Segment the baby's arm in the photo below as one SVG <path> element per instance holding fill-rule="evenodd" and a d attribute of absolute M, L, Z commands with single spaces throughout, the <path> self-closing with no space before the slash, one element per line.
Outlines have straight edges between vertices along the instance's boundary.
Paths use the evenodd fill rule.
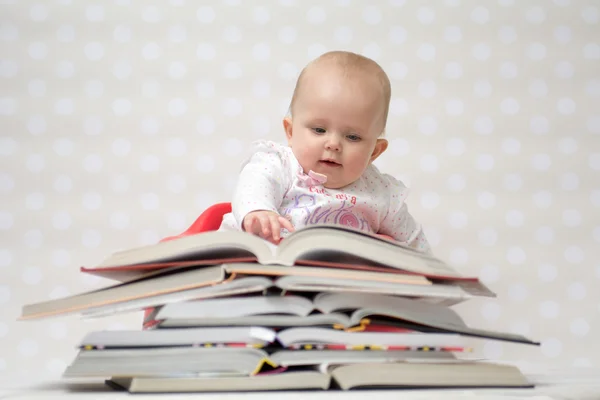
<path fill-rule="evenodd" d="M 243 165 L 234 193 L 232 204 L 232 212 L 239 229 L 247 231 L 262 237 L 275 243 L 279 241 L 280 230 L 282 226 L 292 232 L 294 226 L 288 221 L 277 213 L 289 184 L 289 177 L 286 158 L 276 145 L 268 142 L 260 142 L 255 145 L 253 154 Z"/>
<path fill-rule="evenodd" d="M 381 228 L 379 234 L 387 234 L 396 240 L 413 248 L 423 253 L 432 254 L 430 244 L 429 244 L 421 226 L 408 211 L 406 204 L 404 204 L 392 214 L 387 216 L 391 218 L 390 224 L 387 223 L 382 225 L 383 230 Z"/>
<path fill-rule="evenodd" d="M 389 176 L 389 187 L 392 191 L 390 199 L 390 206 L 387 214 L 381 223 L 379 233 L 390 236 L 394 239 L 419 251 L 428 254 L 432 254 L 430 245 L 421 226 L 409 212 L 405 200 L 409 190 L 400 182 Z"/>

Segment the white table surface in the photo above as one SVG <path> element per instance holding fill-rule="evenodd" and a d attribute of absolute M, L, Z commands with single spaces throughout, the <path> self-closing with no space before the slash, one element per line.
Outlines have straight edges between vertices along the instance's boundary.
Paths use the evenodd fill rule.
<path fill-rule="evenodd" d="M 523 389 L 433 390 L 398 390 L 338 391 L 315 391 L 305 392 L 299 391 L 281 392 L 238 393 L 156 394 L 130 394 L 113 390 L 104 385 L 103 380 L 99 379 L 93 380 L 89 379 L 69 380 L 59 378 L 25 382 L 13 379 L 0 378 L 0 399 L 45 399 L 88 400 L 121 399 L 130 398 L 135 400 L 156 399 L 201 399 L 205 400 L 228 399 L 261 400 L 268 399 L 300 400 L 309 397 L 314 400 L 323 399 L 364 399 L 372 396 L 377 399 L 428 400 L 438 399 L 449 400 L 471 400 L 475 399 L 504 400 L 524 399 L 529 400 L 600 400 L 600 368 L 580 368 L 542 369 L 522 370 L 530 380 L 538 386 L 534 389 Z"/>

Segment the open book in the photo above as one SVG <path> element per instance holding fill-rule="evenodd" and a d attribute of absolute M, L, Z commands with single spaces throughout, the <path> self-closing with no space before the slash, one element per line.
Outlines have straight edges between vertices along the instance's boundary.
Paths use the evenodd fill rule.
<path fill-rule="evenodd" d="M 137 266 L 151 265 L 155 268 L 175 263 L 206 260 L 216 263 L 220 260 L 255 260 L 264 265 L 272 264 L 288 266 L 297 265 L 350 266 L 370 265 L 396 269 L 439 279 L 463 279 L 478 280 L 472 277 L 464 277 L 448 265 L 438 259 L 396 242 L 350 228 L 330 225 L 316 225 L 300 229 L 292 233 L 277 245 L 249 233 L 237 231 L 212 231 L 159 243 L 116 252 L 94 268 L 82 268 L 83 272 L 96 273 L 121 271 L 125 273 Z"/>
<path fill-rule="evenodd" d="M 388 389 L 413 388 L 531 388 L 535 386 L 514 366 L 488 363 L 459 362 L 419 362 L 376 363 L 378 362 L 331 365 L 326 368 L 312 368 L 252 376 L 190 377 L 152 377 L 114 378 L 105 382 L 111 387 L 133 393 L 198 392 L 223 392 L 293 390 L 313 389 L 318 390 L 345 390 L 373 388 Z"/>
<path fill-rule="evenodd" d="M 215 334 L 204 339 L 209 342 L 213 340 L 222 341 L 234 332 L 245 332 L 253 326 L 279 328 L 285 327 L 316 328 L 327 326 L 332 329 L 305 331 L 307 340 L 318 340 L 317 334 L 324 334 L 332 339 L 342 331 L 368 331 L 365 325 L 384 326 L 417 332 L 451 334 L 536 345 L 540 344 L 518 334 L 490 331 L 469 327 L 455 311 L 445 306 L 394 296 L 358 293 L 319 293 L 312 300 L 299 296 L 256 296 L 170 303 L 158 309 L 154 317 L 159 323 L 159 329 L 151 331 L 118 331 L 94 334 L 85 345 L 94 346 L 116 346 L 115 341 L 126 340 L 118 344 L 122 347 L 130 346 L 129 342 L 145 346 L 189 345 L 197 343 L 203 333 Z M 275 336 L 256 342 L 262 345 L 273 342 Z M 246 343 L 247 337 L 240 337 L 238 343 Z M 250 332 L 267 332 L 268 330 L 253 330 Z M 191 328 L 187 329 L 164 329 L 160 328 Z M 277 340 L 285 340 L 285 334 Z"/>
<path fill-rule="evenodd" d="M 277 331 L 263 327 L 211 327 L 207 328 L 141 330 L 110 330 L 89 332 L 82 341 L 81 347 L 88 349 L 106 349 L 160 347 L 234 346 L 238 347 L 244 345 L 261 348 L 270 345 L 293 349 L 305 346 L 336 345 L 349 347 L 406 350 L 417 350 L 421 348 L 443 351 L 450 349 L 471 349 L 473 341 L 462 335 L 445 333 L 397 332 L 352 332 L 326 328 L 312 327 L 294 327 Z"/>
<path fill-rule="evenodd" d="M 132 392 L 184 392 L 278 390 L 301 389 L 345 389 L 375 387 L 387 388 L 420 387 L 526 387 L 532 386 L 516 367 L 469 359 L 450 352 L 335 350 L 278 350 L 270 353 L 262 349 L 243 347 L 206 348 L 172 347 L 166 348 L 111 349 L 105 350 L 81 350 L 62 376 L 69 378 L 112 376 L 112 382 Z"/>
<path fill-rule="evenodd" d="M 65 377 L 74 378 L 78 377 L 133 376 L 147 377 L 156 376 L 224 374 L 248 376 L 260 374 L 278 368 L 304 367 L 313 365 L 370 362 L 429 361 L 450 361 L 459 359 L 456 353 L 448 352 L 390 350 L 386 351 L 341 350 L 276 350 L 270 353 L 263 349 L 247 347 L 180 347 L 158 348 L 148 347 L 132 349 L 80 350 L 75 358 L 64 372 Z"/>
<path fill-rule="evenodd" d="M 442 305 L 430 304 L 421 301 L 387 295 L 354 293 L 318 293 L 312 301 L 304 297 L 296 296 L 278 297 L 252 296 L 241 298 L 229 298 L 166 304 L 155 315 L 159 328 L 180 328 L 222 326 L 238 326 L 249 325 L 282 327 L 287 326 L 303 327 L 328 325 L 344 329 L 372 324 L 381 324 L 392 327 L 403 328 L 418 332 L 441 333 L 452 333 L 475 337 L 536 345 L 540 344 L 521 335 L 473 328 L 469 327 L 455 311 Z M 303 332 L 327 332 L 328 330 Z"/>
<path fill-rule="evenodd" d="M 422 276 L 412 274 L 380 273 L 365 271 L 297 266 L 287 267 L 275 265 L 262 265 L 254 263 L 239 263 L 212 266 L 194 267 L 176 267 L 152 272 L 134 280 L 100 289 L 67 297 L 24 305 L 20 319 L 32 319 L 71 314 L 83 314 L 89 316 L 100 316 L 143 309 L 168 303 L 260 292 L 270 288 L 277 288 L 286 292 L 318 292 L 322 291 L 345 292 L 376 293 L 428 299 L 454 304 L 476 296 L 495 296 L 489 290 L 477 282 L 459 281 L 442 281 L 437 284 Z"/>

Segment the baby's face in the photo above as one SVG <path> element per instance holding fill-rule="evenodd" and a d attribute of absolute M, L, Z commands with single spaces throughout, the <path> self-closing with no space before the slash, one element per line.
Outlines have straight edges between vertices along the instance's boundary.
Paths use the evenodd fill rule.
<path fill-rule="evenodd" d="M 360 177 L 370 163 L 384 151 L 388 142 L 379 138 L 384 128 L 384 102 L 380 86 L 374 76 L 364 76 L 359 79 L 351 79 L 330 68 L 325 70 L 311 71 L 306 75 L 294 106 L 292 119 L 283 120 L 289 145 L 306 174 L 311 170 L 327 176 L 326 188 L 341 188 L 354 182 Z"/>

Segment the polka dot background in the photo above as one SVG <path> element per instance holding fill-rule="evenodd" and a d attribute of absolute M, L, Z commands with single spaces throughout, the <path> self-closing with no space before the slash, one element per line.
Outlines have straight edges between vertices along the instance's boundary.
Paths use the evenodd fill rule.
<path fill-rule="evenodd" d="M 423 224 L 436 254 L 467 274 L 477 275 L 499 295 L 496 299 L 477 299 L 456 307 L 470 325 L 522 333 L 542 341 L 540 349 L 494 342 L 482 347 L 483 356 L 526 363 L 599 364 L 600 306 L 600 4 L 599 0 L 382 1 L 338 0 L 329 2 L 292 0 L 244 2 L 239 0 L 213 1 L 13 1 L 3 1 L 0 19 L 0 374 L 7 376 L 58 376 L 71 360 L 79 340 L 91 329 L 139 328 L 141 315 L 137 313 L 83 321 L 75 317 L 16 323 L 22 304 L 51 299 L 107 285 L 111 282 L 78 273 L 79 266 L 91 266 L 118 249 L 156 242 L 159 238 L 182 231 L 208 205 L 230 199 L 241 160 L 251 141 L 262 138 L 284 141 L 281 120 L 287 109 L 296 76 L 307 61 L 330 49 L 349 49 L 377 59 L 389 74 L 393 89 L 388 131 L 389 149 L 376 164 L 410 185 L 409 209 Z"/>

